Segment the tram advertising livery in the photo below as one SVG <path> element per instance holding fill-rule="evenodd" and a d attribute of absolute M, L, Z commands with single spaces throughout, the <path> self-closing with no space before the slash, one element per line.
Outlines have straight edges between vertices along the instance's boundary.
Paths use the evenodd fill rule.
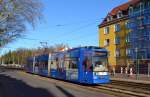
<path fill-rule="evenodd" d="M 92 84 L 108 83 L 110 82 L 108 70 L 107 64 L 108 66 L 107 57 L 107 50 L 106 50 L 102 48 L 89 46 L 87 47 L 82 47 L 76 48 L 61 52 L 59 52 L 51 54 L 37 56 L 32 58 L 28 58 L 26 68 L 27 72 L 33 73 L 37 74 L 54 78 L 59 79 L 71 81 L 79 83 Z"/>

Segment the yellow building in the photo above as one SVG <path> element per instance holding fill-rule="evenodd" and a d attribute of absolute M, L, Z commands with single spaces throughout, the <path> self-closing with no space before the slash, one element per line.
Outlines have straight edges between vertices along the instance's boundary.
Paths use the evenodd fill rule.
<path fill-rule="evenodd" d="M 128 66 L 129 62 L 128 61 L 128 57 L 130 54 L 130 50 L 128 48 L 128 42 L 129 42 L 128 38 L 129 28 L 128 30 L 129 25 L 128 20 L 128 15 L 129 5 L 133 3 L 134 0 L 132 1 L 130 1 L 113 9 L 106 17 L 103 22 L 99 25 L 99 46 L 102 47 L 106 48 L 109 52 L 108 60 L 110 69 L 116 68 L 114 69 L 119 70 L 120 70 L 120 67 L 123 67 Z"/>

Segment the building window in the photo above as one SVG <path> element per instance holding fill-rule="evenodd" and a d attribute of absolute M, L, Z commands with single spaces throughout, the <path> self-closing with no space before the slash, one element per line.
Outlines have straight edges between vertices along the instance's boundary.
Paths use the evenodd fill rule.
<path fill-rule="evenodd" d="M 143 11 L 144 9 L 144 5 L 141 1 L 140 6 L 140 11 Z"/>
<path fill-rule="evenodd" d="M 112 20 L 112 16 L 109 15 L 107 18 L 107 20 L 108 22 Z"/>
<path fill-rule="evenodd" d="M 109 38 L 108 40 L 107 38 L 104 42 L 104 46 L 108 46 L 110 42 Z"/>
<path fill-rule="evenodd" d="M 141 18 L 143 24 L 147 24 L 148 18 L 147 16 L 143 16 L 139 17 Z"/>
<path fill-rule="evenodd" d="M 148 1 L 148 7 L 150 7 L 150 1 Z"/>
<path fill-rule="evenodd" d="M 120 44 L 120 37 L 116 37 L 115 40 L 115 44 Z"/>
<path fill-rule="evenodd" d="M 129 49 L 126 49 L 126 54 L 127 56 L 131 56 L 131 49 L 127 48 Z"/>
<path fill-rule="evenodd" d="M 119 57 L 120 55 L 120 49 L 116 49 L 115 56 L 115 57 Z"/>
<path fill-rule="evenodd" d="M 131 21 L 131 19 L 129 23 L 128 26 L 129 24 L 129 29 L 133 28 L 137 26 L 135 22 L 136 21 Z"/>
<path fill-rule="evenodd" d="M 110 57 L 111 55 L 110 56 L 110 51 L 108 51 L 108 55 L 106 56 Z"/>
<path fill-rule="evenodd" d="M 129 8 L 129 14 L 131 15 L 133 12 L 133 7 L 131 5 Z"/>
<path fill-rule="evenodd" d="M 115 32 L 119 32 L 121 29 L 120 24 L 115 24 Z"/>
<path fill-rule="evenodd" d="M 126 22 L 125 25 L 126 29 L 129 29 L 130 27 L 130 26 L 129 22 Z"/>
<path fill-rule="evenodd" d="M 122 11 L 119 11 L 117 15 L 117 18 L 121 18 L 122 16 Z"/>
<path fill-rule="evenodd" d="M 104 30 L 104 34 L 109 34 L 109 27 L 105 27 Z"/>
<path fill-rule="evenodd" d="M 126 43 L 129 43 L 131 41 L 129 35 L 127 35 L 126 38 Z M 132 33 L 132 32 L 131 31 L 131 33 Z"/>
<path fill-rule="evenodd" d="M 148 24 L 150 24 L 150 16 L 148 16 Z"/>

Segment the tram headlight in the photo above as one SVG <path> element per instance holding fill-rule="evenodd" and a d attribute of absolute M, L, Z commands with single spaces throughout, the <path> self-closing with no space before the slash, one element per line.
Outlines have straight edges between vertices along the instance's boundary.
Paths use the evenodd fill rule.
<path fill-rule="evenodd" d="M 96 72 L 93 74 L 98 75 L 108 75 L 108 72 Z"/>

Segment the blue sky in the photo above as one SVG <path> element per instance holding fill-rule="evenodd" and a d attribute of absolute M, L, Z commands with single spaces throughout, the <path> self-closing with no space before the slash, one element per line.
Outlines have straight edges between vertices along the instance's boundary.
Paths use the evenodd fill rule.
<path fill-rule="evenodd" d="M 101 22 L 104 17 L 106 16 L 109 11 L 115 7 L 128 1 L 129 0 L 40 0 L 42 1 L 44 5 L 43 14 L 44 18 L 43 21 L 37 23 L 35 29 L 32 29 L 30 26 L 27 30 L 24 34 L 25 34 L 25 38 L 29 38 L 27 39 L 19 39 L 7 45 L 0 53 L 2 54 L 10 50 L 14 50 L 17 48 L 36 48 L 41 46 L 39 42 L 46 41 L 47 41 L 49 46 L 52 45 L 63 43 L 63 44 L 67 44 L 71 47 L 83 46 L 88 45 L 98 46 L 98 26 Z M 34 40 L 29 40 L 32 39 Z"/>

